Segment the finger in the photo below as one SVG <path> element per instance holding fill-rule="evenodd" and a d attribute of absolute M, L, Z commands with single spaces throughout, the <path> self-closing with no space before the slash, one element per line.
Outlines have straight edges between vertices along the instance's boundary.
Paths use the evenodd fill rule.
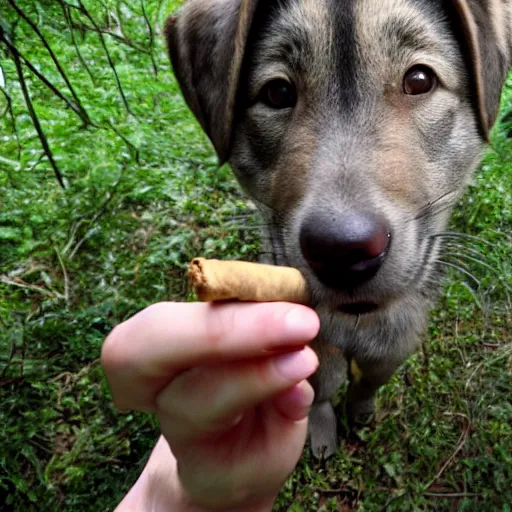
<path fill-rule="evenodd" d="M 307 418 L 315 396 L 313 388 L 308 381 L 305 380 L 276 397 L 272 402 L 276 410 L 285 418 L 292 421 L 300 421 Z"/>
<path fill-rule="evenodd" d="M 232 429 L 243 413 L 290 389 L 313 374 L 318 367 L 318 358 L 312 349 L 307 347 L 302 350 L 275 357 L 243 363 L 235 363 L 207 368 L 197 368 L 179 375 L 158 397 L 157 402 L 159 419 L 168 427 L 165 432 L 168 439 L 174 442 L 187 442 L 213 434 L 217 435 Z M 304 410 L 312 403 L 312 393 L 302 386 L 297 391 L 278 400 L 279 408 L 294 416 L 304 417 Z M 304 399 L 310 399 L 309 405 L 304 403 Z"/>
<path fill-rule="evenodd" d="M 102 362 L 112 389 L 116 403 L 119 407 L 153 411 L 155 395 L 166 386 L 176 373 L 195 366 L 265 356 L 277 350 L 292 350 L 308 343 L 318 334 L 319 322 L 316 312 L 303 306 L 283 303 L 242 304 L 238 303 L 214 304 L 162 303 L 148 308 L 116 328 L 107 339 L 102 349 Z"/>

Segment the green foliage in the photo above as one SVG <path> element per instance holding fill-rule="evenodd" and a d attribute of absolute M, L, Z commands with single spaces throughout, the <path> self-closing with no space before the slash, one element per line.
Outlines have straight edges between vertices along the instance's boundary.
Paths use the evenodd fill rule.
<path fill-rule="evenodd" d="M 122 414 L 115 410 L 98 361 L 103 340 L 114 325 L 155 301 L 189 299 L 183 277 L 184 263 L 197 254 L 226 258 L 254 259 L 258 253 L 258 219 L 226 167 L 218 169 L 210 145 L 187 110 L 171 72 L 159 31 L 167 15 L 180 1 L 147 0 L 139 1 L 83 0 L 102 34 L 129 108 L 128 112 L 100 38 L 84 12 L 70 7 L 74 30 L 70 30 L 60 1 L 18 0 L 18 4 L 38 26 L 62 65 L 92 123 L 85 127 L 81 118 L 25 67 L 24 74 L 34 106 L 67 189 L 59 187 L 27 112 L 12 58 L 1 58 L 5 94 L 0 96 L 0 289 L 0 510 L 112 510 L 137 476 L 158 434 L 154 418 L 140 414 Z M 479 238 L 454 240 L 446 259 L 470 272 L 475 278 L 449 270 L 441 303 L 432 317 L 429 343 L 401 369 L 380 394 L 380 415 L 376 425 L 348 435 L 337 456 L 324 465 L 315 464 L 308 451 L 276 502 L 276 510 L 506 510 L 512 499 L 511 319 L 512 142 L 505 136 L 510 126 L 505 122 L 495 130 L 492 148 L 454 217 L 453 228 Z M 71 94 L 33 29 L 3 2 L 0 15 L 19 51 L 69 99 Z M 512 107 L 512 81 L 504 96 L 504 111 Z M 158 27 L 152 44 L 142 5 L 151 27 Z"/>

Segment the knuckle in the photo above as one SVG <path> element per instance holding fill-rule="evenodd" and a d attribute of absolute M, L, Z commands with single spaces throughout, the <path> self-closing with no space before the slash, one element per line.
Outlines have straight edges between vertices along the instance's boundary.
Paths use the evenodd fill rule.
<path fill-rule="evenodd" d="M 101 352 L 101 364 L 105 370 L 110 370 L 119 367 L 123 362 L 123 350 L 119 348 L 124 336 L 124 324 L 118 324 L 109 334 L 103 344 Z"/>

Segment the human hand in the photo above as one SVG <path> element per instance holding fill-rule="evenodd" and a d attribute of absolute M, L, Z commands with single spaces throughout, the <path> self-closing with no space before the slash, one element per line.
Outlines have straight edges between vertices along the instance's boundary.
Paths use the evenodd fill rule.
<path fill-rule="evenodd" d="M 307 414 L 313 400 L 313 391 L 306 379 L 317 369 L 318 361 L 313 351 L 305 346 L 318 334 L 319 320 L 315 313 L 306 307 L 283 303 L 263 304 L 196 304 L 162 303 L 150 307 L 114 329 L 103 346 L 102 360 L 117 406 L 124 408 L 157 413 L 165 440 L 159 442 L 141 478 L 136 494 L 143 501 L 162 510 L 270 510 L 278 492 L 300 458 L 307 433 Z"/>

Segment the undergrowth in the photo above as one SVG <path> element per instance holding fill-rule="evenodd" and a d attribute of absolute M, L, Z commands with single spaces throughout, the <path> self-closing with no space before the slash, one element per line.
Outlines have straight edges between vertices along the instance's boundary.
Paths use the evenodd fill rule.
<path fill-rule="evenodd" d="M 93 77 L 83 68 L 58 2 L 26 0 L 19 3 L 52 45 L 94 126 L 88 126 L 28 70 L 24 71 L 30 93 L 66 188 L 61 189 L 43 151 L 24 102 L 13 59 L 2 59 L 1 131 L 0 175 L 0 510 L 112 510 L 138 475 L 159 431 L 149 415 L 116 412 L 98 360 L 102 343 L 113 326 L 153 302 L 164 300 L 190 300 L 183 276 L 186 262 L 196 255 L 237 259 L 257 259 L 259 249 L 257 216 L 226 167 L 218 169 L 210 145 L 187 110 L 169 66 L 160 34 L 156 34 L 152 54 L 145 51 L 149 35 L 140 5 L 153 25 L 159 27 L 178 1 L 121 2 L 92 0 L 84 2 L 100 26 L 114 30 L 120 18 L 124 40 L 104 34 L 130 113 L 126 107 L 98 34 L 90 29 L 72 31 Z M 423 350 L 411 358 L 379 394 L 379 411 L 376 423 L 355 433 L 347 433 L 336 457 L 321 465 L 313 461 L 308 450 L 276 502 L 275 511 L 344 510 L 414 510 L 509 511 L 512 500 L 512 347 L 511 342 L 512 234 L 512 141 L 506 136 L 511 128 L 505 121 L 498 125 L 483 163 L 453 219 L 452 229 L 472 235 L 449 249 L 452 259 L 472 275 L 449 271 Z M 18 49 L 51 81 L 65 90 L 62 79 L 30 27 L 2 3 L 0 16 L 11 28 Z M 503 100 L 504 113 L 512 108 L 512 85 L 510 81 Z M 90 22 L 76 13 L 74 22 Z"/>

